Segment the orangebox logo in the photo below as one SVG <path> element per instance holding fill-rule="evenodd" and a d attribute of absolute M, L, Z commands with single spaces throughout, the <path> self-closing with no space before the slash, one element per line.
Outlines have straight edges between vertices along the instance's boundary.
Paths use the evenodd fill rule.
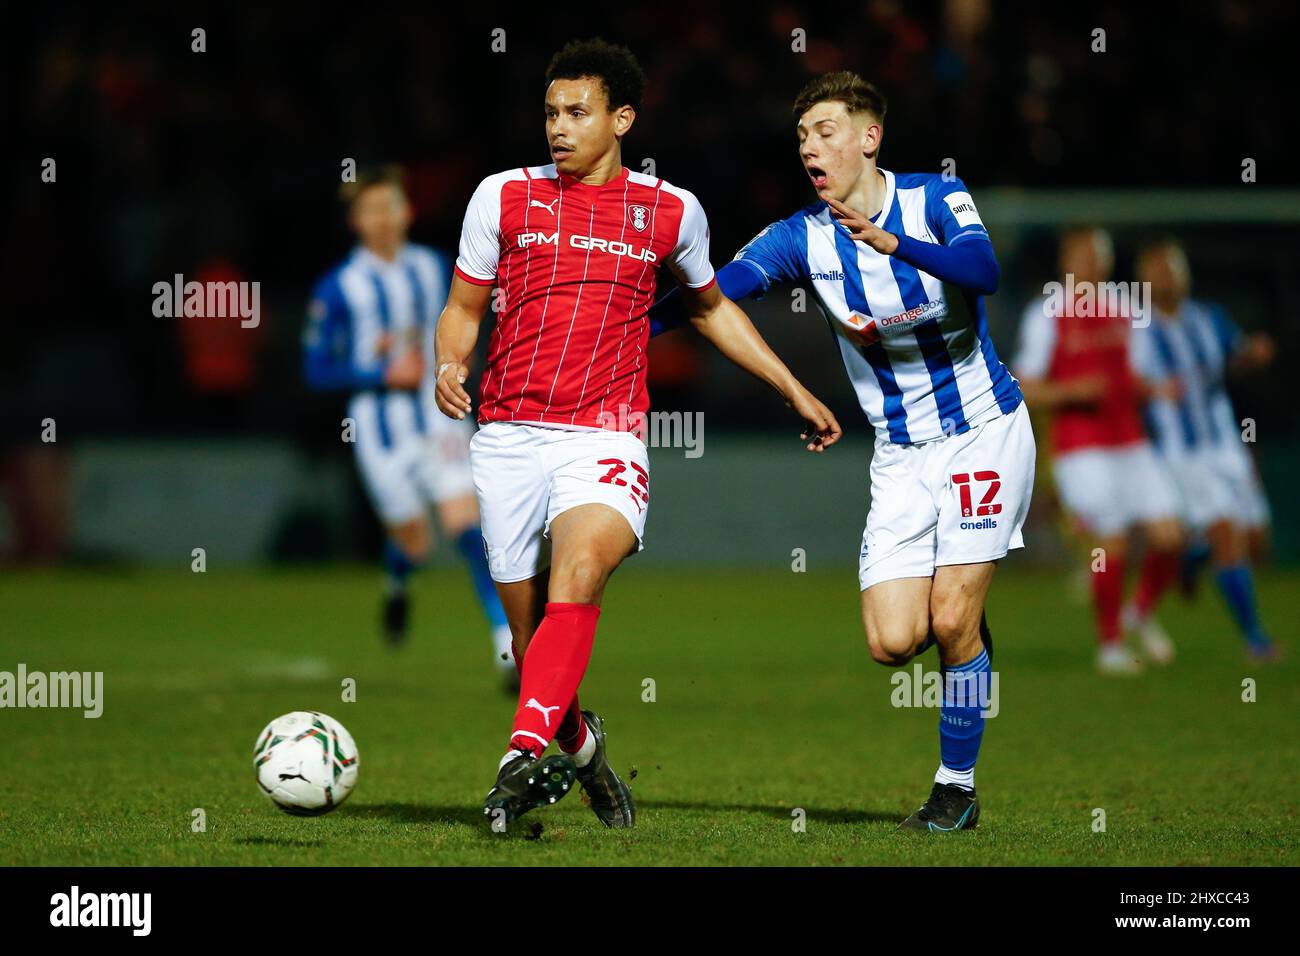
<path fill-rule="evenodd" d="M 151 931 L 151 893 L 81 893 L 78 886 L 73 885 L 69 893 L 56 893 L 51 898 L 50 924 L 55 927 L 131 927 L 134 936 L 148 936 Z"/>

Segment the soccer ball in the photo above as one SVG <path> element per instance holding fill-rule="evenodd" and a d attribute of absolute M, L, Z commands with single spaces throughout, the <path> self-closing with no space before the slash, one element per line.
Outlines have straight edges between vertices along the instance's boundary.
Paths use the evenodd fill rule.
<path fill-rule="evenodd" d="M 271 801 L 287 813 L 304 816 L 320 815 L 334 809 L 347 798 L 357 782 L 359 757 L 353 738 L 337 720 L 323 713 L 299 711 L 281 716 L 269 723 L 259 736 L 255 745 L 254 762 L 258 785 Z"/>

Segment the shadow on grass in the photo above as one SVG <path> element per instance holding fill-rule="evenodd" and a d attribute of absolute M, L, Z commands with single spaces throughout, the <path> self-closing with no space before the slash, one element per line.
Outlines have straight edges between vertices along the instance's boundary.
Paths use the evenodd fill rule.
<path fill-rule="evenodd" d="M 405 803 L 354 805 L 344 812 L 350 817 L 383 819 L 403 823 L 461 824 L 488 833 L 481 807 L 468 805 L 440 806 Z M 637 802 L 638 815 L 659 810 L 676 810 L 715 813 L 736 813 L 757 814 L 788 820 L 794 808 L 786 806 L 682 801 L 647 800 Z M 828 824 L 897 823 L 903 818 L 898 812 L 881 812 L 850 808 L 827 808 L 803 807 L 807 819 Z"/>
<path fill-rule="evenodd" d="M 238 838 L 234 842 L 239 844 L 263 846 L 275 846 L 291 848 L 318 848 L 325 845 L 323 841 L 317 840 L 309 840 L 260 836 Z"/>
<path fill-rule="evenodd" d="M 794 807 L 756 804 L 713 803 L 705 801 L 682 801 L 649 800 L 638 802 L 638 812 L 660 809 L 726 813 L 750 813 L 790 820 Z M 825 823 L 854 824 L 877 822 L 889 822 L 898 823 L 903 817 L 896 812 L 881 812 L 851 808 L 829 808 L 803 807 L 807 819 Z"/>
<path fill-rule="evenodd" d="M 485 829 L 485 818 L 481 806 L 467 805 L 441 806 L 406 803 L 387 803 L 383 804 L 365 804 L 350 806 L 346 812 L 349 817 L 384 819 L 402 823 L 455 823 Z"/>

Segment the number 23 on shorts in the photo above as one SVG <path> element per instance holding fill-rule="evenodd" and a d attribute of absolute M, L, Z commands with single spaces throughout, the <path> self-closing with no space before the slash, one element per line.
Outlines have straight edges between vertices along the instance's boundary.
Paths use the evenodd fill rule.
<path fill-rule="evenodd" d="M 629 488 L 630 497 L 637 505 L 639 511 L 643 510 L 649 499 L 648 472 L 635 462 L 612 458 L 598 460 L 597 465 L 609 466 L 609 470 L 600 478 L 599 482 Z M 634 482 L 630 483 L 620 476 L 630 468 L 635 472 Z"/>

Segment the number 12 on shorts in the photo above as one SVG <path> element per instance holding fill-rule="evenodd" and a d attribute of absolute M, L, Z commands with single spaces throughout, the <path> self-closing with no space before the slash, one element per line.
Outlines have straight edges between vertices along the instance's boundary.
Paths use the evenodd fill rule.
<path fill-rule="evenodd" d="M 981 517 L 999 514 L 1002 510 L 1002 505 L 994 501 L 1001 485 L 1000 476 L 996 471 L 987 470 L 973 472 L 973 482 L 971 473 L 957 473 L 950 476 L 951 480 L 958 490 L 962 517 Z M 973 483 L 988 483 L 977 507 L 973 511 L 972 502 L 973 498 L 972 488 Z"/>

